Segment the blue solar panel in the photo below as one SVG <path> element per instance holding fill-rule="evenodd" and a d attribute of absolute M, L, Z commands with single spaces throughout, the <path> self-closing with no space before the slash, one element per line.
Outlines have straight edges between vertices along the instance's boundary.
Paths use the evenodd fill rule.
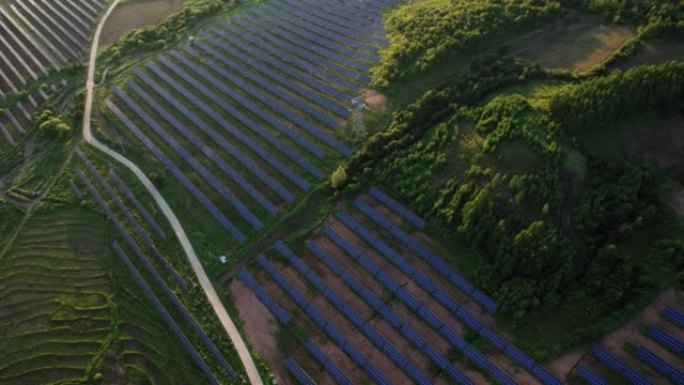
<path fill-rule="evenodd" d="M 189 129 L 174 118 L 157 103 L 149 104 L 159 113 L 182 135 L 202 152 L 205 156 L 211 160 L 228 176 L 233 180 L 271 215 L 277 215 L 278 209 L 239 172 L 231 166 L 216 152 Z M 137 69 L 133 72 L 148 86 L 192 122 L 194 127 L 199 128 L 206 133 L 216 132 L 183 104 L 172 96 L 152 79 L 141 71 Z M 251 159 L 235 146 L 226 142 L 227 147 L 223 147 L 232 156 L 254 173 L 271 188 L 289 203 L 294 200 L 294 196 L 276 181 Z"/>
<path fill-rule="evenodd" d="M 609 385 L 609 383 L 594 372 L 585 365 L 579 365 L 576 370 L 576 374 L 581 378 L 589 385 Z"/>
<path fill-rule="evenodd" d="M 684 355 L 684 342 L 680 341 L 660 327 L 655 325 L 650 328 L 649 333 L 649 337 L 677 355 Z"/>
<path fill-rule="evenodd" d="M 684 329 L 684 315 L 676 310 L 670 307 L 665 307 L 661 313 L 662 317 L 680 328 Z"/>
<path fill-rule="evenodd" d="M 366 216 L 388 231 L 418 255 L 434 269 L 441 274 L 462 291 L 470 296 L 477 303 L 490 313 L 495 313 L 497 305 L 490 297 L 479 291 L 467 280 L 451 268 L 451 267 L 421 244 L 413 239 L 404 231 L 398 226 L 379 213 L 368 204 L 357 198 L 354 202 L 354 206 Z"/>
<path fill-rule="evenodd" d="M 307 191 L 310 187 L 306 181 L 283 164 L 281 160 L 270 152 L 265 150 L 260 144 L 233 125 L 216 111 L 201 100 L 154 64 L 148 62 L 147 67 L 176 91 L 182 94 L 192 103 L 215 121 L 226 131 L 280 172 L 302 190 Z M 158 60 L 176 75 L 192 85 L 193 89 L 198 91 L 207 98 L 221 104 L 221 107 L 242 124 L 270 144 L 295 163 L 320 180 L 323 176 L 322 171 L 314 166 L 310 162 L 240 111 L 229 103 L 222 102 L 221 97 L 191 77 L 179 67 L 169 61 L 161 55 Z M 225 140 L 212 136 L 219 144 L 224 144 Z"/>
<path fill-rule="evenodd" d="M 285 365 L 288 370 L 298 382 L 299 384 L 304 385 L 317 385 L 313 380 L 301 367 L 298 363 L 291 358 L 289 358 L 285 361 Z"/>
<path fill-rule="evenodd" d="M 535 363 L 531 358 L 521 351 L 512 345 L 508 345 L 503 352 L 504 354 L 526 370 L 531 370 Z"/>
<path fill-rule="evenodd" d="M 263 227 L 263 223 L 234 195 L 232 191 L 214 176 L 214 174 L 203 165 L 193 156 L 177 141 L 151 116 L 146 112 L 131 98 L 118 88 L 115 88 L 115 94 L 141 119 L 158 135 L 174 150 L 179 157 L 187 162 L 224 200 L 231 204 L 242 218 L 255 230 L 259 230 Z M 160 107 L 155 101 L 131 80 L 126 84 L 139 95 L 152 107 Z M 168 112 L 158 109 L 157 113 L 169 115 Z M 240 234 L 234 234 L 237 240 Z"/>
<path fill-rule="evenodd" d="M 633 385 L 649 385 L 652 383 L 645 376 L 628 367 L 627 365 L 602 347 L 598 345 L 594 345 L 590 350 L 591 355 L 608 368 L 620 375 Z"/>
<path fill-rule="evenodd" d="M 109 108 L 117 117 L 148 149 L 162 164 L 195 198 L 216 220 L 220 224 L 223 229 L 227 231 L 241 244 L 245 242 L 246 238 L 224 215 L 182 172 L 173 162 L 170 158 L 163 153 L 160 148 L 149 139 L 113 102 L 106 103 Z M 118 90 L 118 87 L 113 90 Z"/>

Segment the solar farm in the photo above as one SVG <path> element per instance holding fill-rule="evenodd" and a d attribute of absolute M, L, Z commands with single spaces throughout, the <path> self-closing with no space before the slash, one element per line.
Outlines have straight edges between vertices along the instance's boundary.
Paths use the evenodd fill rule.
<path fill-rule="evenodd" d="M 111 118 L 124 134 L 136 139 L 196 201 L 237 246 L 246 243 L 251 236 L 262 231 L 269 219 L 285 211 L 330 172 L 330 160 L 351 156 L 352 150 L 344 140 L 344 124 L 351 117 L 352 101 L 370 80 L 367 71 L 378 60 L 377 51 L 386 42 L 382 34 L 381 11 L 391 4 L 381 1 L 360 5 L 332 2 L 282 2 L 266 4 L 199 33 L 192 43 L 171 50 L 136 67 L 131 78 L 113 89 L 106 102 Z"/>
<path fill-rule="evenodd" d="M 490 385 L 684 385 L 684 292 L 682 286 L 684 214 L 681 145 L 681 103 L 684 67 L 677 61 L 631 68 L 628 59 L 657 42 L 665 47 L 682 25 L 674 5 L 656 2 L 461 0 L 0 0 L 0 385 L 231 385 Z M 586 71 L 570 62 L 556 69 L 543 66 L 547 56 L 596 64 Z"/>

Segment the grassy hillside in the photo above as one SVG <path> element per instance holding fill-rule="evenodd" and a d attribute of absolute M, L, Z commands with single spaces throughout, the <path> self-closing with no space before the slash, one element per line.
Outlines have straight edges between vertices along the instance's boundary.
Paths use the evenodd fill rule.
<path fill-rule="evenodd" d="M 33 217 L 16 239 L 12 247 L 0 262 L 2 313 L 0 317 L 0 343 L 2 350 L 0 357 L 0 378 L 3 384 L 45 384 L 80 381 L 93 384 L 92 380 L 103 375 L 108 381 L 122 381 L 128 384 L 179 384 L 197 381 L 196 373 L 186 365 L 180 349 L 164 337 L 167 333 L 160 319 L 139 300 L 140 295 L 123 275 L 111 275 L 117 270 L 107 249 L 109 228 L 99 215 L 77 207 L 42 210 Z"/>
<path fill-rule="evenodd" d="M 522 29 L 530 30 L 547 18 L 557 14 L 559 3 L 555 1 L 545 1 L 537 2 L 473 0 L 462 1 L 444 0 L 429 0 L 398 8 L 389 14 L 385 24 L 391 44 L 382 52 L 382 61 L 374 70 L 374 80 L 377 85 L 386 86 L 393 79 L 418 74 L 442 61 L 448 60 L 467 53 L 472 49 L 481 49 L 482 44 L 504 36 L 514 31 Z"/>

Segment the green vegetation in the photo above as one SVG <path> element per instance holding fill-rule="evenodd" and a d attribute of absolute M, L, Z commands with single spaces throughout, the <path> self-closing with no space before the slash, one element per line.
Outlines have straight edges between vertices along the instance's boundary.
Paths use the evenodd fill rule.
<path fill-rule="evenodd" d="M 616 22 L 634 22 L 643 26 L 642 29 L 648 36 L 657 36 L 684 37 L 684 6 L 681 2 L 673 1 L 647 0 L 579 0 L 582 8 L 600 13 Z"/>
<path fill-rule="evenodd" d="M 461 245 L 451 260 L 458 267 L 463 267 L 481 287 L 498 299 L 508 331 L 521 337 L 519 342 L 542 361 L 554 357 L 582 340 L 596 336 L 620 322 L 610 314 L 621 314 L 622 319 L 658 290 L 678 283 L 675 273 L 665 277 L 657 270 L 676 271 L 681 267 L 671 231 L 651 234 L 651 229 L 666 226 L 682 229 L 681 222 L 671 219 L 659 197 L 667 180 L 660 171 L 626 163 L 621 159 L 588 152 L 575 134 L 610 130 L 624 120 L 652 113 L 662 116 L 680 113 L 684 94 L 681 87 L 682 65 L 671 63 L 589 78 L 560 88 L 557 80 L 544 80 L 545 74 L 521 65 L 516 71 L 507 59 L 500 59 L 501 67 L 510 71 L 492 79 L 482 75 L 471 77 L 495 89 L 518 82 L 524 85 L 507 88 L 480 101 L 490 88 L 461 80 L 460 90 L 466 84 L 479 91 L 464 101 L 460 94 L 444 90 L 459 90 L 458 81 L 437 91 L 430 91 L 415 103 L 396 113 L 386 130 L 375 135 L 352 158 L 346 168 L 350 183 L 381 183 L 434 223 L 432 230 L 442 238 L 461 239 L 480 255 L 473 270 L 471 253 Z M 535 101 L 533 89 L 545 89 L 543 102 Z M 646 254 L 664 262 L 659 267 L 647 262 Z M 634 239 L 650 239 L 639 247 L 632 247 Z M 471 71 L 492 71 L 481 64 Z M 523 84 L 535 76 L 534 88 Z M 560 334 L 556 322 L 565 326 Z M 544 338 L 529 338 L 536 333 Z"/>
<path fill-rule="evenodd" d="M 141 297 L 125 274 L 114 280 L 109 272 L 117 269 L 106 249 L 108 242 L 108 227 L 101 217 L 87 210 L 71 207 L 53 208 L 47 207 L 36 213 L 14 242 L 10 251 L 0 260 L 1 292 L 3 303 L 0 324 L 5 332 L 0 340 L 0 379 L 3 384 L 48 384 L 62 382 L 92 383 L 98 377 L 130 384 L 166 384 L 195 383 L 200 378 L 186 362 L 181 349 L 168 340 L 162 321 L 146 305 L 137 299 Z"/>
<path fill-rule="evenodd" d="M 609 125 L 617 120 L 653 111 L 659 114 L 668 114 L 681 111 L 684 92 L 684 63 L 672 62 L 661 65 L 637 67 L 624 72 L 615 71 L 608 76 L 595 78 L 576 85 L 570 85 L 564 88 L 550 100 L 549 108 L 552 118 L 560 123 L 568 132 L 577 133 L 584 130 L 588 131 L 597 130 Z"/>
<path fill-rule="evenodd" d="M 560 7 L 559 3 L 553 0 L 533 1 L 503 0 L 467 0 L 463 1 L 441 0 L 427 0 L 399 8 L 391 12 L 385 22 L 390 44 L 381 54 L 381 63 L 373 69 L 374 83 L 379 86 L 387 86 L 391 80 L 417 74 L 441 62 L 446 61 L 458 54 L 464 54 L 486 41 L 520 29 L 529 29 L 558 14 Z"/>
<path fill-rule="evenodd" d="M 106 47 L 102 54 L 102 62 L 108 65 L 125 57 L 131 57 L 139 53 L 160 50 L 178 43 L 180 38 L 184 37 L 186 31 L 194 26 L 201 20 L 216 15 L 226 7 L 235 5 L 234 3 L 223 0 L 195 0 L 184 7 L 182 11 L 167 18 L 158 25 L 133 30 L 112 44 Z"/>

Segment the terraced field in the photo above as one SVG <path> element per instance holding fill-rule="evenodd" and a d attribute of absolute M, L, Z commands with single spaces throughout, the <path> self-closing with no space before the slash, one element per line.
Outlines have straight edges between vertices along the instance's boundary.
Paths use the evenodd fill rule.
<path fill-rule="evenodd" d="M 164 54 L 134 70 L 134 76 L 121 87 L 114 87 L 112 95 L 106 101 L 110 119 L 127 136 L 143 146 L 216 222 L 233 241 L 228 249 L 245 243 L 324 178 L 336 161 L 351 154 L 345 126 L 351 115 L 352 99 L 361 96 L 362 87 L 371 80 L 367 73 L 372 64 L 378 60 L 377 52 L 386 42 L 382 32 L 381 13 L 391 3 L 379 0 L 368 2 L 323 2 L 284 0 L 270 2 L 200 33 L 192 43 Z"/>
<path fill-rule="evenodd" d="M 0 300 L 3 304 L 0 317 L 0 384 L 49 384 L 82 381 L 102 372 L 105 379 L 131 384 L 178 384 L 192 382 L 193 374 L 179 359 L 180 353 L 175 345 L 165 338 L 167 332 L 160 321 L 139 298 L 138 293 L 123 275 L 113 279 L 111 255 L 105 246 L 110 235 L 105 221 L 89 210 L 70 207 L 37 213 L 19 236 L 10 251 L 0 262 Z"/>

